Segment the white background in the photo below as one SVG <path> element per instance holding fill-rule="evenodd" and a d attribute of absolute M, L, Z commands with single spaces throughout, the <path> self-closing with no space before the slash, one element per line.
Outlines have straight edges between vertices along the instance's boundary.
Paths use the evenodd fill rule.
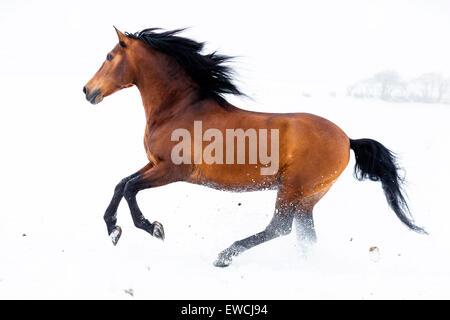
<path fill-rule="evenodd" d="M 395 69 L 407 78 L 431 71 L 450 75 L 450 47 L 447 40 L 450 27 L 450 4 L 446 1 L 219 1 L 5 1 L 0 2 L 0 156 L 0 298 L 270 298 L 274 299 L 327 298 L 450 298 L 448 288 L 450 283 L 448 186 L 450 155 L 448 151 L 449 131 L 449 107 L 444 105 L 400 104 L 346 98 L 344 94 L 347 85 L 381 70 Z M 306 259 L 300 255 L 294 234 L 260 246 L 242 255 L 228 269 L 217 269 L 211 265 L 217 253 L 236 240 L 263 229 L 271 218 L 275 196 L 274 191 L 233 194 L 181 183 L 141 192 L 137 198 L 146 217 L 164 223 L 167 241 L 161 242 L 134 227 L 125 202 L 120 205 L 118 218 L 124 232 L 117 247 L 112 247 L 102 217 L 116 184 L 146 163 L 143 141 L 145 119 L 137 88 L 120 91 L 94 107 L 86 101 L 81 89 L 100 66 L 107 52 L 118 42 L 112 25 L 130 33 L 148 27 L 178 28 L 191 27 L 184 35 L 209 43 L 206 49 L 240 57 L 235 64 L 240 87 L 254 99 L 228 98 L 231 102 L 245 109 L 273 112 L 311 112 L 332 120 L 352 138 L 370 137 L 378 140 L 398 153 L 407 174 L 410 204 L 417 223 L 426 227 L 431 236 L 421 236 L 407 230 L 388 208 L 379 184 L 356 181 L 352 176 L 354 158 L 330 192 L 316 207 L 315 218 L 319 241 L 315 250 Z M 371 245 L 380 248 L 379 256 L 369 255 Z M 337 91 L 337 98 L 327 97 L 330 90 Z M 302 97 L 305 92 L 312 93 L 312 98 Z M 133 289 L 134 297 L 124 292 Z"/>

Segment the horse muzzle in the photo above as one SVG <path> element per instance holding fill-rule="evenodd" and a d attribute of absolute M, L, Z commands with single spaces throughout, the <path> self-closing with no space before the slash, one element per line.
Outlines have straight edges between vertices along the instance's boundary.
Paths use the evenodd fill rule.
<path fill-rule="evenodd" d="M 91 92 L 85 87 L 83 87 L 83 92 L 85 93 L 86 97 L 87 100 L 92 104 L 97 104 L 103 100 L 103 98 L 101 94 L 101 91 L 98 89 Z"/>

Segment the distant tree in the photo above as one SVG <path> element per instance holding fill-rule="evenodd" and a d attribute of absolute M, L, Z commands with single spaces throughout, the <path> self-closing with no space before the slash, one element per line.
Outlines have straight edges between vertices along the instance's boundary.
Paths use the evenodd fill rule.
<path fill-rule="evenodd" d="M 401 94 L 404 90 L 405 85 L 396 71 L 384 71 L 376 74 L 372 77 L 358 82 L 347 88 L 347 95 L 362 98 L 377 98 L 387 100 L 393 100 L 393 92 L 396 92 L 397 96 Z"/>
<path fill-rule="evenodd" d="M 444 78 L 441 74 L 437 73 L 425 73 L 411 82 L 415 84 L 418 89 L 420 94 L 415 93 L 415 98 L 421 101 L 419 102 L 436 103 L 441 102 L 443 97 L 447 93 L 449 85 L 448 80 Z"/>
<path fill-rule="evenodd" d="M 399 75 L 396 71 L 388 70 L 384 71 L 378 73 L 374 75 L 373 80 L 379 85 L 380 89 L 380 98 L 386 100 L 392 100 L 392 94 L 393 90 L 399 87 L 404 86 Z"/>

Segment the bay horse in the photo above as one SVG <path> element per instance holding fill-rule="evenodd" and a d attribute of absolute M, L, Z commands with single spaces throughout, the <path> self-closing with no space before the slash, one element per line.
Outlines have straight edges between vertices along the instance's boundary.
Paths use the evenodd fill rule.
<path fill-rule="evenodd" d="M 201 54 L 204 44 L 178 35 L 182 30 L 165 31 L 157 28 L 152 28 L 133 33 L 123 33 L 116 29 L 119 42 L 107 55 L 103 64 L 91 80 L 82 88 L 87 100 L 96 105 L 106 97 L 121 89 L 136 86 L 140 92 L 147 122 L 144 138 L 144 146 L 149 162 L 141 169 L 120 181 L 115 188 L 113 197 L 104 215 L 108 233 L 116 245 L 123 231 L 116 224 L 116 211 L 123 196 L 126 200 L 135 226 L 162 240 L 165 236 L 163 225 L 157 221 L 151 222 L 143 216 L 136 200 L 136 194 L 144 189 L 157 187 L 180 181 L 198 184 L 229 191 L 277 190 L 275 212 L 268 226 L 262 231 L 234 243 L 218 255 L 215 266 L 224 267 L 230 265 L 233 257 L 255 246 L 280 236 L 289 234 L 295 220 L 299 239 L 308 244 L 316 241 L 313 219 L 313 207 L 324 196 L 349 163 L 350 149 L 354 150 L 356 161 L 354 176 L 360 180 L 368 179 L 381 182 L 388 203 L 400 220 L 409 228 L 422 234 L 425 230 L 415 225 L 410 214 L 402 189 L 403 180 L 398 173 L 399 168 L 394 153 L 377 141 L 370 139 L 351 139 L 335 124 L 319 116 L 305 113 L 267 113 L 253 112 L 237 108 L 226 101 L 223 95 L 228 94 L 240 95 L 244 94 L 233 84 L 232 70 L 228 64 L 230 57 L 215 53 Z M 196 161 L 174 164 L 172 150 L 178 142 L 173 139 L 173 131 L 181 127 L 194 135 L 196 121 L 201 121 L 203 129 L 212 129 L 225 134 L 228 129 L 257 130 L 276 130 L 279 134 L 277 142 L 279 163 L 273 174 L 262 174 L 260 168 L 267 167 L 267 163 L 249 163 L 247 154 L 244 163 L 210 163 Z M 184 150 L 190 159 L 197 156 L 190 150 Z M 189 141 L 191 146 L 203 142 Z"/>

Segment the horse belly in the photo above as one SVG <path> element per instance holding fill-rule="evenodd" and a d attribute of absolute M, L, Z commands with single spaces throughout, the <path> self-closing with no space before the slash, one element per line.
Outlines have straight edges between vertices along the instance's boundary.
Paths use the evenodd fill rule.
<path fill-rule="evenodd" d="M 239 192 L 276 189 L 277 185 L 277 178 L 278 174 L 272 175 L 261 175 L 261 170 L 264 166 L 257 164 L 213 164 L 211 165 L 200 165 L 195 168 L 190 177 L 189 182 L 204 185 L 215 189 Z"/>

